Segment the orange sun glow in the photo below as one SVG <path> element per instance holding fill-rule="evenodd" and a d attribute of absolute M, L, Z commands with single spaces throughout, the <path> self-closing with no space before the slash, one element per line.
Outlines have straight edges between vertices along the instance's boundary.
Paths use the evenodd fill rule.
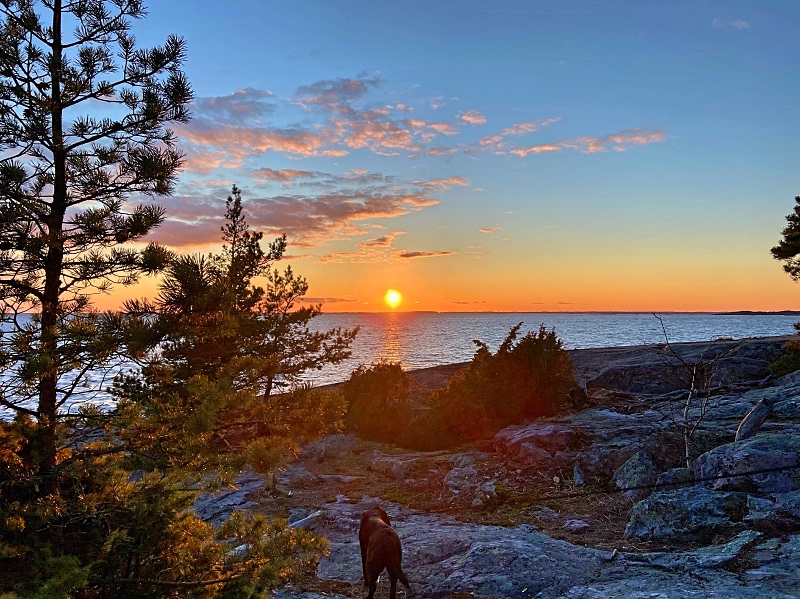
<path fill-rule="evenodd" d="M 392 309 L 394 309 L 398 307 L 402 301 L 402 296 L 398 290 L 390 289 L 386 291 L 384 298 L 385 303 Z"/>

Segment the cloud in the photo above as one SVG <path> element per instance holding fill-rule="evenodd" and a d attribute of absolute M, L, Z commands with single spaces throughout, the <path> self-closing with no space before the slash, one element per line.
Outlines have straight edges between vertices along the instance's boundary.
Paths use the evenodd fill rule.
<path fill-rule="evenodd" d="M 543 144 L 522 148 L 512 149 L 510 153 L 520 157 L 524 157 L 530 154 L 550 153 L 571 149 L 582 153 L 591 154 L 608 151 L 609 148 L 618 152 L 626 151 L 632 145 L 642 145 L 663 142 L 666 138 L 666 132 L 657 130 L 648 130 L 640 128 L 632 128 L 621 132 L 598 137 L 585 136 L 572 140 L 565 140 L 549 144 Z"/>
<path fill-rule="evenodd" d="M 560 121 L 559 116 L 554 118 L 550 118 L 540 121 L 531 121 L 515 124 L 510 127 L 506 128 L 501 131 L 501 136 L 518 136 L 527 135 L 536 132 L 549 125 Z"/>
<path fill-rule="evenodd" d="M 282 259 L 286 261 L 301 260 L 311 258 L 314 256 L 311 254 L 299 254 L 295 255 L 289 254 L 283 254 Z"/>
<path fill-rule="evenodd" d="M 318 81 L 310 85 L 299 87 L 296 92 L 298 96 L 307 96 L 297 99 L 298 103 L 310 108 L 315 107 L 328 110 L 339 111 L 346 109 L 351 101 L 361 98 L 367 94 L 370 88 L 378 86 L 381 81 L 379 77 L 369 79 L 361 77 L 357 79 L 342 78 Z"/>
<path fill-rule="evenodd" d="M 319 156 L 327 141 L 325 135 L 307 129 L 293 128 L 276 129 L 247 126 L 221 126 L 217 123 L 200 120 L 196 120 L 180 127 L 179 136 L 182 142 L 200 146 L 200 150 L 190 148 L 187 152 L 186 168 L 192 170 L 198 170 L 197 165 L 193 160 L 199 154 L 207 157 L 209 152 L 216 156 L 217 166 L 237 167 L 242 165 L 244 158 L 254 154 L 262 154 L 272 151 L 303 157 Z"/>
<path fill-rule="evenodd" d="M 395 238 L 407 233 L 403 231 L 398 231 L 389 233 L 382 236 L 359 243 L 359 247 L 368 248 L 374 248 L 378 247 L 383 248 L 387 248 L 391 246 Z"/>
<path fill-rule="evenodd" d="M 413 183 L 431 191 L 444 191 L 455 186 L 465 186 L 469 185 L 469 180 L 463 177 L 457 176 L 441 179 L 437 179 L 429 181 L 416 181 Z"/>
<path fill-rule="evenodd" d="M 298 184 L 297 192 L 257 196 L 245 190 L 243 204 L 247 221 L 252 228 L 276 236 L 286 233 L 293 246 L 301 248 L 317 247 L 333 240 L 363 235 L 378 226 L 375 221 L 399 217 L 438 204 L 438 200 L 430 194 L 445 188 L 445 184 L 437 181 L 404 182 L 395 177 L 367 171 L 350 171 L 342 175 L 321 172 L 263 169 L 262 174 L 284 185 Z M 162 200 L 169 219 L 152 235 L 154 239 L 171 246 L 197 245 L 219 242 L 219 231 L 224 219 L 224 199 L 230 191 L 216 185 L 205 192 L 201 185 L 181 186 L 178 195 Z M 403 231 L 396 231 L 362 242 L 360 250 L 386 250 Z M 369 260 L 376 260 L 375 255 L 368 255 Z"/>
<path fill-rule="evenodd" d="M 254 120 L 274 112 L 277 108 L 277 104 L 266 100 L 273 98 L 273 94 L 266 90 L 249 88 L 237 90 L 233 93 L 225 96 L 197 98 L 190 107 L 196 117 L 240 124 Z"/>
<path fill-rule="evenodd" d="M 462 114 L 458 117 L 464 122 L 473 125 L 481 125 L 486 123 L 486 118 L 483 114 L 476 110 L 471 110 Z"/>
<path fill-rule="evenodd" d="M 298 300 L 304 303 L 316 304 L 335 303 L 351 303 L 360 301 L 357 299 L 352 299 L 332 297 L 303 297 Z"/>
<path fill-rule="evenodd" d="M 717 17 L 712 20 L 712 27 L 716 29 L 723 29 L 739 31 L 750 29 L 750 24 L 746 21 L 739 19 L 733 19 Z"/>
<path fill-rule="evenodd" d="M 260 168 L 251 173 L 257 180 L 270 181 L 275 181 L 286 184 L 290 184 L 299 179 L 309 179 L 314 177 L 316 174 L 310 171 L 287 169 L 274 170 L 270 168 Z"/>
<path fill-rule="evenodd" d="M 555 117 L 542 120 L 536 120 L 518 123 L 502 129 L 500 133 L 485 136 L 479 140 L 477 146 L 468 147 L 466 153 L 474 153 L 480 150 L 488 150 L 500 155 L 507 153 L 508 146 L 507 137 L 518 137 L 533 134 L 550 125 L 560 121 L 560 117 Z"/>
<path fill-rule="evenodd" d="M 422 258 L 435 257 L 447 256 L 457 254 L 453 251 L 435 251 L 431 252 L 419 251 L 402 251 L 395 255 L 399 258 L 404 259 Z"/>
<path fill-rule="evenodd" d="M 500 155 L 526 155 L 571 149 L 591 153 L 608 150 L 623 151 L 629 146 L 661 140 L 653 137 L 663 133 L 632 129 L 600 138 L 584 137 L 552 143 L 523 146 L 512 142 L 513 138 L 531 135 L 558 121 L 557 117 L 519 122 L 483 137 L 474 144 L 458 143 L 457 137 L 465 125 L 485 125 L 487 117 L 475 109 L 459 113 L 451 120 L 429 121 L 418 116 L 410 117 L 413 107 L 403 103 L 370 101 L 370 96 L 384 84 L 380 76 L 361 76 L 352 78 L 325 79 L 297 88 L 294 98 L 278 98 L 268 91 L 249 88 L 214 98 L 201 98 L 195 104 L 196 118 L 178 127 L 179 147 L 185 154 L 185 171 L 208 174 L 220 169 L 243 169 L 262 183 L 294 185 L 310 181 L 309 172 L 298 169 L 263 169 L 254 161 L 267 153 L 278 153 L 293 158 L 341 158 L 351 153 L 367 151 L 386 157 L 450 156 L 458 152 L 471 153 L 490 151 Z M 288 120 L 283 112 L 303 112 L 302 121 Z M 437 106 L 445 100 L 436 98 Z"/>
<path fill-rule="evenodd" d="M 491 234 L 501 230 L 503 228 L 498 225 L 496 225 L 492 227 L 487 227 L 479 229 L 479 232 L 485 234 Z"/>
<path fill-rule="evenodd" d="M 447 136 L 452 136 L 458 134 L 458 129 L 455 125 L 448 123 L 442 122 L 433 123 L 427 126 L 437 132 Z"/>
<path fill-rule="evenodd" d="M 462 305 L 480 305 L 487 304 L 487 301 L 483 300 L 485 301 L 454 301 L 450 302 L 453 304 Z"/>

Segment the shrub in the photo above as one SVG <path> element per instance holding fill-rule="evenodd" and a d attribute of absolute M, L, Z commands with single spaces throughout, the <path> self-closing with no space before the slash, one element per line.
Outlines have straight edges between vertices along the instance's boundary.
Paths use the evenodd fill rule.
<path fill-rule="evenodd" d="M 362 365 L 353 372 L 349 380 L 342 385 L 342 394 L 348 405 L 345 421 L 347 429 L 365 439 L 390 443 L 409 449 L 430 451 L 451 446 L 457 441 L 450 433 L 439 410 L 432 406 L 424 391 L 401 367 L 399 363 L 379 362 L 368 366 Z"/>
<path fill-rule="evenodd" d="M 786 343 L 783 354 L 769 365 L 769 370 L 772 375 L 776 377 L 780 377 L 795 371 L 800 370 L 800 338 Z"/>
<path fill-rule="evenodd" d="M 480 439 L 492 434 L 502 427 L 517 421 L 555 414 L 559 411 L 576 384 L 571 359 L 553 330 L 548 331 L 544 326 L 517 339 L 521 323 L 512 328 L 496 353 L 492 354 L 487 345 L 479 341 L 475 342 L 478 348 L 472 362 L 463 370 L 456 374 L 445 389 L 438 393 L 435 403 L 451 431 L 461 438 L 471 440 Z"/>
<path fill-rule="evenodd" d="M 368 440 L 397 442 L 398 433 L 407 426 L 411 418 L 409 398 L 413 380 L 402 369 L 400 364 L 382 361 L 368 366 L 363 364 L 353 371 L 350 378 L 342 386 L 342 392 L 348 406 L 345 418 L 347 429 Z"/>

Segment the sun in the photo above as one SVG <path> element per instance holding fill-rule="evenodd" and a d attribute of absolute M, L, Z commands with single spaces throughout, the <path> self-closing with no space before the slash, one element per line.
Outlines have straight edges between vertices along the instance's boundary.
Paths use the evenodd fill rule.
<path fill-rule="evenodd" d="M 385 294 L 384 300 L 388 307 L 394 309 L 398 307 L 402 301 L 402 295 L 396 290 L 392 289 L 388 289 Z"/>

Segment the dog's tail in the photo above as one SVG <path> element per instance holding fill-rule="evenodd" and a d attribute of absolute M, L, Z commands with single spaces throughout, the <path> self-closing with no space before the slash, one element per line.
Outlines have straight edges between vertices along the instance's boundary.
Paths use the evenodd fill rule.
<path fill-rule="evenodd" d="M 400 565 L 398 563 L 397 568 L 397 578 L 410 592 L 411 588 L 406 576 Z"/>

